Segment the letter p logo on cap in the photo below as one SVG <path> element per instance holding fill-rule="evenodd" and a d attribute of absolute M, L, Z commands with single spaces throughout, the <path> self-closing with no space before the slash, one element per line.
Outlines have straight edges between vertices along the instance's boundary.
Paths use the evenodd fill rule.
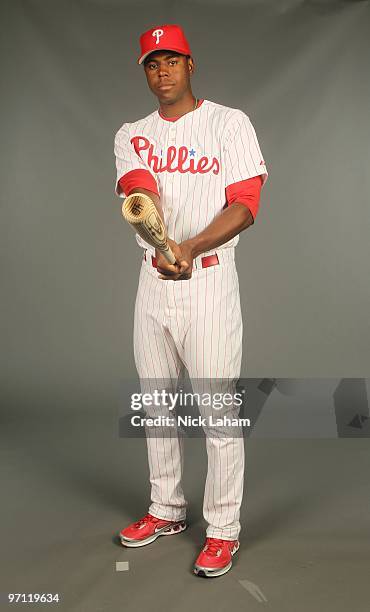
<path fill-rule="evenodd" d="M 160 44 L 159 43 L 160 38 L 164 33 L 162 29 L 157 29 L 153 31 L 152 36 L 155 37 L 156 37 L 156 45 Z"/>

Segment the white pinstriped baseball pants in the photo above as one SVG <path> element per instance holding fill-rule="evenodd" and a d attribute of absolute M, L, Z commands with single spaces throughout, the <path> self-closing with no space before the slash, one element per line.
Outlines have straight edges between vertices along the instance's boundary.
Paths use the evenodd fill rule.
<path fill-rule="evenodd" d="M 242 322 L 238 279 L 234 257 L 234 248 L 214 250 L 219 256 L 219 265 L 202 269 L 198 263 L 203 255 L 195 260 L 195 268 L 191 279 L 182 281 L 163 280 L 158 278 L 158 272 L 152 265 L 149 250 L 141 269 L 135 307 L 134 330 L 134 355 L 142 392 L 163 388 L 164 381 L 168 391 L 175 392 L 180 370 L 185 364 L 194 392 L 202 390 L 206 380 L 212 380 L 213 392 L 218 379 L 237 381 L 240 375 L 242 348 Z M 240 508 L 243 494 L 244 472 L 244 445 L 243 436 L 221 435 L 216 426 L 213 431 L 206 432 L 206 445 L 208 464 L 203 506 L 203 516 L 208 525 L 206 536 L 231 540 L 237 539 L 240 531 Z M 146 425 L 146 434 L 151 488 L 151 504 L 148 512 L 159 518 L 173 520 L 185 519 L 187 503 L 181 484 L 184 464 L 184 437 L 178 434 L 177 427 L 170 427 L 165 436 L 160 428 L 150 428 L 150 436 Z M 168 407 L 156 406 L 144 409 L 148 416 L 169 415 Z M 233 406 L 226 411 L 228 417 L 238 417 L 239 408 Z M 200 415 L 203 409 L 199 406 Z"/>

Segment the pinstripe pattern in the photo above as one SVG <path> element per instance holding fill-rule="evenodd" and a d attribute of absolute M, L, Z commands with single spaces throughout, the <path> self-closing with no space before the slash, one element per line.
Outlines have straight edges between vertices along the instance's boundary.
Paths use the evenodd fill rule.
<path fill-rule="evenodd" d="M 195 270 L 190 281 L 161 281 L 148 260 L 142 264 L 135 307 L 134 332 L 134 355 L 143 393 L 164 389 L 175 392 L 181 368 L 185 366 L 188 370 L 194 393 L 204 393 L 233 392 L 235 383 L 240 374 L 242 335 L 242 324 L 237 275 L 234 258 L 234 249 L 217 250 L 221 265 Z M 204 496 L 203 513 L 207 524 L 207 536 L 233 540 L 237 538 L 240 530 L 239 517 L 243 491 L 244 467 L 244 445 L 242 436 L 227 436 L 215 426 L 206 430 L 206 444 L 208 465 Z M 149 510 L 154 516 L 175 520 L 185 519 L 187 505 L 181 485 L 183 470 L 183 438 L 174 427 L 151 428 L 147 443 L 151 488 L 151 505 Z M 167 407 L 152 406 L 145 409 L 148 416 L 168 415 Z M 216 414 L 236 417 L 239 413 L 237 407 L 229 407 Z M 200 416 L 208 417 L 211 409 L 199 405 Z"/>
<path fill-rule="evenodd" d="M 147 251 L 148 257 L 142 264 L 135 307 L 134 334 L 134 355 L 143 393 L 164 389 L 175 393 L 181 369 L 186 366 L 195 393 L 233 393 L 240 374 L 242 346 L 242 324 L 238 280 L 234 258 L 234 248 L 240 239 L 237 235 L 216 250 L 220 262 L 218 266 L 202 269 L 197 263 L 191 279 L 186 281 L 162 281 L 152 266 L 150 256 L 155 250 L 136 234 L 137 243 Z M 133 123 L 124 123 L 115 136 L 114 148 L 116 159 L 116 194 L 125 197 L 117 191 L 118 180 L 126 173 L 136 169 L 148 169 L 156 179 L 168 235 L 179 243 L 198 234 L 222 211 L 226 201 L 226 186 L 259 175 L 267 180 L 267 171 L 253 127 L 248 116 L 238 109 L 233 109 L 204 99 L 199 107 L 174 121 L 167 121 L 157 110 L 146 117 Z M 220 427 L 205 427 L 208 463 L 202 512 L 207 523 L 207 536 L 233 540 L 238 538 L 244 476 L 244 443 L 240 428 L 236 428 L 233 437 Z M 181 486 L 184 462 L 183 438 L 175 427 L 156 427 L 146 431 L 151 490 L 150 513 L 161 519 L 180 520 L 185 519 L 187 503 Z M 148 416 L 168 415 L 168 407 L 155 405 L 144 408 Z M 238 408 L 223 406 L 217 416 L 238 417 Z M 208 417 L 211 409 L 200 404 L 199 409 L 201 416 Z M 168 156 L 173 153 L 176 157 L 168 166 Z"/>

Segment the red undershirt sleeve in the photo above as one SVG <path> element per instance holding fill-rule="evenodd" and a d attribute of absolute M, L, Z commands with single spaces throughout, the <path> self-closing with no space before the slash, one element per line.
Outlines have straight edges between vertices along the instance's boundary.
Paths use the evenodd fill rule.
<path fill-rule="evenodd" d="M 260 194 L 263 182 L 263 177 L 260 175 L 254 177 L 233 183 L 226 187 L 226 194 L 227 204 L 229 205 L 235 202 L 243 204 L 248 207 L 254 219 L 255 219 L 258 211 L 260 198 Z"/>
<path fill-rule="evenodd" d="M 142 169 L 136 169 L 128 172 L 123 176 L 119 179 L 118 184 L 121 191 L 127 196 L 130 191 L 134 188 L 141 187 L 155 193 L 159 196 L 159 192 L 156 181 L 152 175 L 148 170 Z"/>

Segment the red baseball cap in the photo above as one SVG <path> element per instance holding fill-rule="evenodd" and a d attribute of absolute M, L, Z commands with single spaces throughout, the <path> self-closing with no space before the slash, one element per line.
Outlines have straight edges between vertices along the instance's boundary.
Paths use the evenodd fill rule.
<path fill-rule="evenodd" d="M 182 29 L 180 26 L 173 24 L 164 24 L 166 25 L 156 26 L 145 32 L 140 37 L 141 54 L 137 61 L 140 65 L 149 54 L 157 50 L 171 50 L 186 55 L 192 55 L 188 42 Z"/>

